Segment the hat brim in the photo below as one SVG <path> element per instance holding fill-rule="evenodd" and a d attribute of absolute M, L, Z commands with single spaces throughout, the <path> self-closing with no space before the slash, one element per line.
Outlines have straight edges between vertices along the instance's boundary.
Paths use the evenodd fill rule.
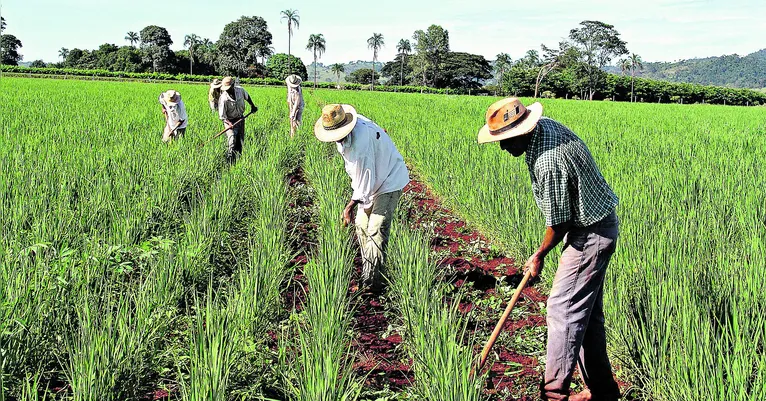
<path fill-rule="evenodd" d="M 316 121 L 314 129 L 315 135 L 320 142 L 336 142 L 346 137 L 353 131 L 358 119 L 356 109 L 349 105 L 343 104 L 342 106 L 347 117 L 347 123 L 337 129 L 331 130 L 324 129 L 321 118 Z"/>
<path fill-rule="evenodd" d="M 543 112 L 543 106 L 538 102 L 534 103 L 534 104 L 527 106 L 528 113 L 526 117 L 524 117 L 523 121 L 513 128 L 505 131 L 499 134 L 493 134 L 487 124 L 478 131 L 478 144 L 495 142 L 527 134 L 534 129 L 542 116 Z"/>
<path fill-rule="evenodd" d="M 233 88 L 234 84 L 227 86 L 222 84 L 220 88 L 221 88 L 222 91 L 228 91 L 232 86 Z"/>
<path fill-rule="evenodd" d="M 286 81 L 287 86 L 292 88 L 296 88 L 300 86 L 302 82 L 303 81 L 298 81 L 298 82 L 294 84 L 289 81 Z"/>

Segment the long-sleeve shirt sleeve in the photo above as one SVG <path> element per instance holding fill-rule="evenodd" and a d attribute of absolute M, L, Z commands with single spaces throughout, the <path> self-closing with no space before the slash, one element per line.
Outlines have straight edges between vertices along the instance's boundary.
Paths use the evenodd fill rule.
<path fill-rule="evenodd" d="M 352 133 L 338 149 L 344 158 L 346 171 L 350 177 L 353 191 L 352 200 L 358 201 L 364 209 L 371 208 L 376 195 L 401 190 L 409 181 L 409 173 L 401 155 L 396 148 L 390 138 L 384 130 L 364 117 L 360 116 L 360 120 Z"/>

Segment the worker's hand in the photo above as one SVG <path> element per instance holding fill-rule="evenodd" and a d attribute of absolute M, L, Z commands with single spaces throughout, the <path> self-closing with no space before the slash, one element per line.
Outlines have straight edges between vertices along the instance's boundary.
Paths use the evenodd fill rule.
<path fill-rule="evenodd" d="M 353 207 L 349 207 L 347 206 L 344 210 L 342 214 L 342 219 L 343 227 L 347 227 L 352 224 L 353 218 Z"/>
<path fill-rule="evenodd" d="M 228 131 L 233 129 L 233 125 L 230 121 L 226 120 L 225 122 L 224 120 L 224 124 Z"/>
<path fill-rule="evenodd" d="M 524 273 L 531 272 L 531 277 L 535 278 L 539 276 L 542 271 L 544 267 L 544 258 L 537 253 L 535 253 L 529 258 L 524 267 Z"/>

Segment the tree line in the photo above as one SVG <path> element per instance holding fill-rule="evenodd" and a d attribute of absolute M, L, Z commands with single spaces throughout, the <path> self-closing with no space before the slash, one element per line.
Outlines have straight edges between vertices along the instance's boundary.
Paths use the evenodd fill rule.
<path fill-rule="evenodd" d="M 480 55 L 450 50 L 449 31 L 438 25 L 432 25 L 424 30 L 416 30 L 410 39 L 399 39 L 396 58 L 378 68 L 378 53 L 386 44 L 382 33 L 374 33 L 367 40 L 368 48 L 372 51 L 373 68 L 356 70 L 344 77 L 348 82 L 365 85 L 372 89 L 377 85 L 447 89 L 453 92 L 508 94 L 520 96 L 571 98 L 575 99 L 740 104 L 766 104 L 766 95 L 759 92 L 656 81 L 636 77 L 644 65 L 640 55 L 628 53 L 627 45 L 613 25 L 598 21 L 583 21 L 555 47 L 541 46 L 541 51 L 531 50 L 515 62 L 507 53 L 500 53 L 492 63 Z M 32 67 L 47 67 L 122 72 L 203 75 L 232 75 L 240 77 L 283 79 L 292 72 L 307 80 L 309 76 L 305 63 L 291 54 L 293 33 L 301 26 L 298 10 L 289 9 L 281 12 L 280 16 L 288 31 L 288 53 L 275 53 L 272 43 L 272 36 L 264 19 L 257 16 L 243 17 L 226 25 L 216 42 L 193 34 L 184 35 L 184 50 L 174 51 L 169 48 L 174 43 L 167 29 L 152 24 L 137 32 L 128 32 L 124 38 L 129 44 L 122 46 L 106 43 L 94 50 L 62 48 L 59 52 L 61 62 L 46 64 L 41 61 L 32 62 Z M 22 59 L 18 51 L 22 43 L 11 35 L 1 35 L 0 50 L 3 64 L 15 65 Z M 327 41 L 322 33 L 311 34 L 305 48 L 313 53 L 313 86 L 317 86 L 317 62 L 327 50 Z M 333 63 L 330 67 L 339 87 L 345 65 Z M 607 73 L 604 69 L 620 56 L 617 65 L 622 75 Z"/>

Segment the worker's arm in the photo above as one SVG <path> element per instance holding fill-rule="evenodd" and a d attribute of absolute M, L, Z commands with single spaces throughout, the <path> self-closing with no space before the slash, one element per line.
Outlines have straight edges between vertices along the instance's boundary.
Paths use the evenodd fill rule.
<path fill-rule="evenodd" d="M 353 213 L 354 209 L 360 202 L 359 200 L 355 200 L 351 199 L 345 208 L 342 216 L 343 222 L 343 226 L 346 227 L 352 224 L 353 218 Z"/>
<path fill-rule="evenodd" d="M 251 106 L 250 113 L 254 113 L 257 112 L 258 109 L 252 100 L 251 96 L 249 94 L 246 90 L 242 89 L 244 96 L 245 99 L 249 104 Z"/>
<path fill-rule="evenodd" d="M 525 265 L 525 272 L 531 271 L 532 277 L 537 277 L 543 270 L 545 257 L 557 246 L 561 243 L 565 236 L 570 230 L 572 225 L 570 221 L 556 225 L 547 227 L 541 244 L 537 251 L 529 258 Z"/>

